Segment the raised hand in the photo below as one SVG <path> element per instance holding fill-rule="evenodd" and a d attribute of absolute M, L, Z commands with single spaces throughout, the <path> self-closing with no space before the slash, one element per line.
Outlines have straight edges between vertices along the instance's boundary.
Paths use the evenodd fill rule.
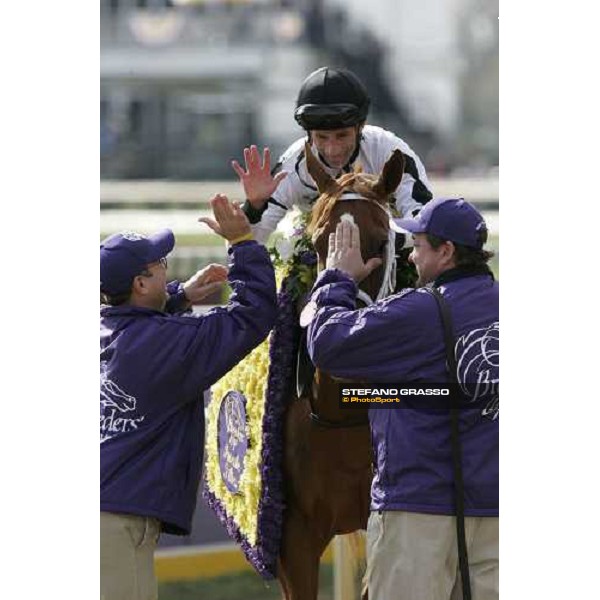
<path fill-rule="evenodd" d="M 263 207 L 265 203 L 273 193 L 283 179 L 287 176 L 287 172 L 283 171 L 277 173 L 274 178 L 271 174 L 271 160 L 269 147 L 264 149 L 262 161 L 260 154 L 256 145 L 253 145 L 249 148 L 244 148 L 244 157 L 246 170 L 235 160 L 231 162 L 232 167 L 237 174 L 244 188 L 246 197 L 255 209 L 259 209 Z"/>
<path fill-rule="evenodd" d="M 360 248 L 360 232 L 357 225 L 348 221 L 343 220 L 338 223 L 335 232 L 329 233 L 328 246 L 328 254 L 326 264 L 326 268 L 335 268 L 344 272 L 350 276 L 358 283 L 367 277 L 373 270 L 381 265 L 383 261 L 379 258 L 371 258 L 364 264 Z"/>
<path fill-rule="evenodd" d="M 208 226 L 216 233 L 231 243 L 247 236 L 251 236 L 251 229 L 250 224 L 246 216 L 237 203 L 233 203 L 224 195 L 220 194 L 216 194 L 210 201 L 215 219 L 208 217 L 202 217 L 197 220 L 204 223 Z"/>
<path fill-rule="evenodd" d="M 227 280 L 228 268 L 219 264 L 210 264 L 197 272 L 183 284 L 184 293 L 190 304 L 193 305 L 197 304 L 206 297 L 221 289 L 223 285 Z"/>

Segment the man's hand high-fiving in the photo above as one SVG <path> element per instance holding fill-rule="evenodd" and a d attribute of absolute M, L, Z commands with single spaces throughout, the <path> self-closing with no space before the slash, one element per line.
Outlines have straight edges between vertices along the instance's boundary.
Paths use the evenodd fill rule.
<path fill-rule="evenodd" d="M 326 264 L 326 268 L 334 268 L 344 272 L 350 276 L 358 283 L 367 277 L 371 272 L 382 264 L 381 258 L 371 258 L 365 263 L 362 257 L 360 247 L 360 232 L 358 226 L 350 221 L 342 220 L 338 224 L 334 233 L 330 233 L 328 243 L 328 254 Z"/>

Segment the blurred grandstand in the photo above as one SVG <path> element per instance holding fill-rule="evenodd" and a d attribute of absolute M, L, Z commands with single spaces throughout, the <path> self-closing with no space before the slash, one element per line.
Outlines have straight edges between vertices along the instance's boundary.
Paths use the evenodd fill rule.
<path fill-rule="evenodd" d="M 101 175 L 103 179 L 160 179 L 177 180 L 232 179 L 229 161 L 247 144 L 269 145 L 276 156 L 302 133 L 291 116 L 299 84 L 311 70 L 325 64 L 348 67 L 358 74 L 371 92 L 373 109 L 369 120 L 392 130 L 411 144 L 424 160 L 430 174 L 446 174 L 454 172 L 483 174 L 498 163 L 498 6 L 496 0 L 316 0 L 101 0 Z"/>

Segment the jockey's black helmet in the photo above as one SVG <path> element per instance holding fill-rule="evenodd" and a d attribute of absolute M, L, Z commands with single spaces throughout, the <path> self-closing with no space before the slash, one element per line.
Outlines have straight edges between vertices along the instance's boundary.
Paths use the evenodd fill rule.
<path fill-rule="evenodd" d="M 313 130 L 330 130 L 353 126 L 365 122 L 368 113 L 370 100 L 365 87 L 355 74 L 348 70 L 323 67 L 310 74 L 303 82 L 298 95 L 294 116 L 299 125 L 308 131 Z"/>

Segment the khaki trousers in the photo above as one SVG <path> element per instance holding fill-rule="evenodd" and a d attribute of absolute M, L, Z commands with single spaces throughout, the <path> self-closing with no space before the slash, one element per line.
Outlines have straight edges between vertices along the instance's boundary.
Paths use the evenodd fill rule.
<path fill-rule="evenodd" d="M 462 600 L 462 588 L 458 566 L 455 517 L 395 511 L 371 512 L 368 523 L 367 536 L 367 580 L 370 600 Z M 472 595 L 472 600 L 499 600 L 499 522 L 497 517 L 465 517 L 465 527 Z"/>
<path fill-rule="evenodd" d="M 156 519 L 131 515 L 100 512 L 101 554 L 101 600 L 158 600 L 157 582 L 154 571 L 154 554 L 160 531 L 160 522 Z"/>

